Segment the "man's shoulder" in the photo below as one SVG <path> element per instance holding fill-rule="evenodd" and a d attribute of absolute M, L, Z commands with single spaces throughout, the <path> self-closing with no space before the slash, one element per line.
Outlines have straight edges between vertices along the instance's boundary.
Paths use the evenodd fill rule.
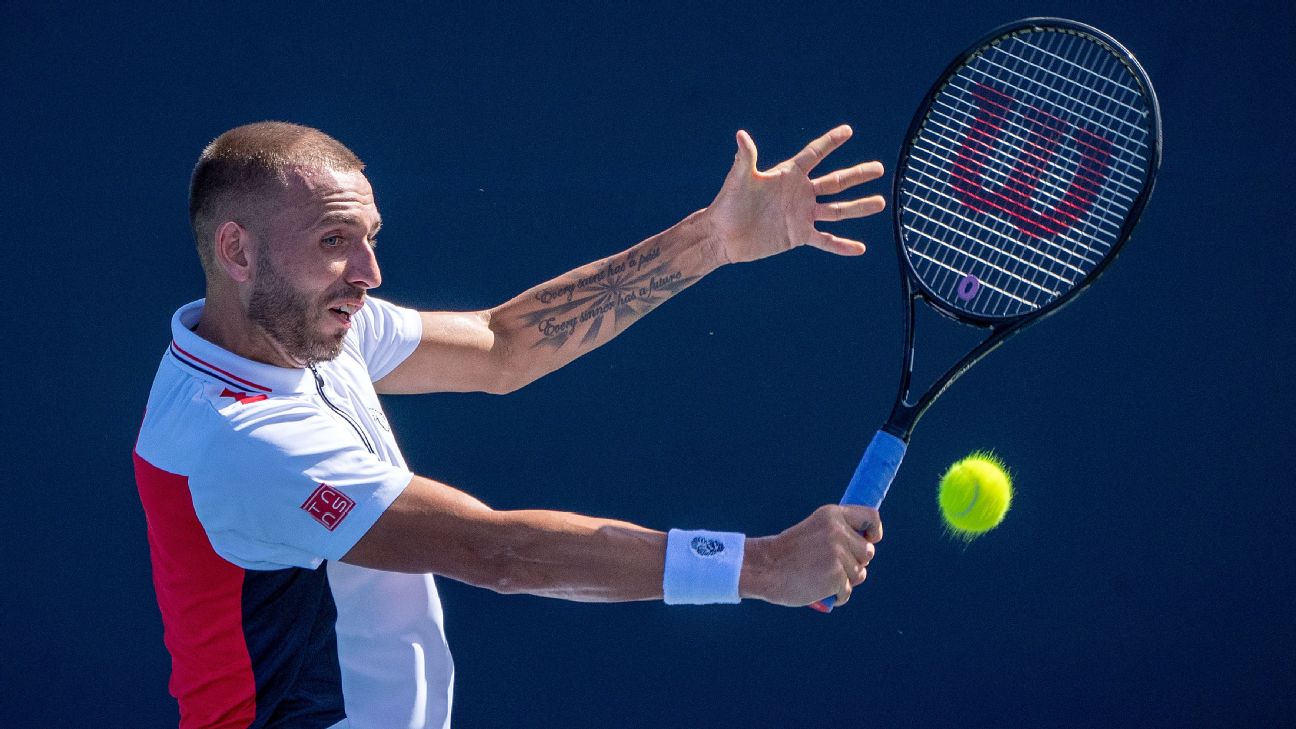
<path fill-rule="evenodd" d="M 232 387 L 228 384 L 189 374 L 164 358 L 152 387 L 135 449 L 140 456 L 154 465 L 172 473 L 189 474 L 198 462 L 208 462 L 239 448 L 239 441 L 262 438 L 271 433 L 284 437 L 284 430 L 308 421 L 319 409 L 308 399 L 294 393 L 270 394 Z"/>
<path fill-rule="evenodd" d="M 344 347 L 351 347 L 355 356 L 367 371 L 371 381 L 375 381 L 387 375 L 411 354 L 421 341 L 423 330 L 422 316 L 417 310 L 398 305 L 373 297 L 368 297 L 364 306 L 353 318 L 354 327 L 348 336 Z"/>

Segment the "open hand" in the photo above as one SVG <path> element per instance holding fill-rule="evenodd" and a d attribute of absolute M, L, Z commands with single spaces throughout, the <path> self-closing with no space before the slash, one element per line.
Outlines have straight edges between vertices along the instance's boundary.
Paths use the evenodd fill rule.
<path fill-rule="evenodd" d="M 883 196 L 875 195 L 841 202 L 819 203 L 816 197 L 837 194 L 857 185 L 877 179 L 885 172 L 879 161 L 866 162 L 812 179 L 808 175 L 823 159 L 852 136 L 850 126 L 843 125 L 833 129 L 809 144 L 795 156 L 764 172 L 757 170 L 757 149 L 750 135 L 743 131 L 737 133 L 738 152 L 721 190 L 707 211 L 712 231 L 725 262 L 739 262 L 756 260 L 802 245 L 808 245 L 841 255 L 860 255 L 866 250 L 863 243 L 815 229 L 816 221 L 836 221 L 873 215 L 885 208 Z"/>

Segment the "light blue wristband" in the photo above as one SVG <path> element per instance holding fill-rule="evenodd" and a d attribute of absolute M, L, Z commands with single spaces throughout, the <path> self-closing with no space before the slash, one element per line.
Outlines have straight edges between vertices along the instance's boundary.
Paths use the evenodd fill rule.
<path fill-rule="evenodd" d="M 745 544 L 745 534 L 737 533 L 671 529 L 668 534 L 663 581 L 664 601 L 668 604 L 695 604 L 740 603 L 739 585 Z"/>

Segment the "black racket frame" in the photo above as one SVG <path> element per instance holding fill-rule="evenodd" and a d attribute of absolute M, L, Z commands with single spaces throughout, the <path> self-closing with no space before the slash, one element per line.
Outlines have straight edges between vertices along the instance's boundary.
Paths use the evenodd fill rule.
<path fill-rule="evenodd" d="M 894 404 L 883 429 L 907 442 L 918 421 L 932 403 L 961 375 L 1012 336 L 1060 309 L 1092 284 L 1115 259 L 1136 225 L 1151 194 L 1161 160 L 1162 138 L 1159 104 L 1149 77 L 1130 51 L 1109 35 L 1087 24 L 1061 18 L 1035 17 L 1008 23 L 990 32 L 969 47 L 944 69 L 937 82 L 929 89 L 910 124 L 899 156 L 893 181 L 895 239 L 901 275 L 904 318 L 904 344 L 900 382 Z M 1108 254 L 1074 287 L 1048 304 L 1034 311 L 1007 318 L 984 317 L 960 311 L 948 305 L 918 277 L 904 243 L 902 220 L 903 210 L 901 189 L 914 140 L 930 112 L 933 101 L 949 82 L 954 72 L 985 47 L 995 41 L 1018 33 L 1039 30 L 1063 30 L 1091 36 L 1106 44 L 1136 77 L 1148 101 L 1151 130 L 1148 178 L 1132 205 L 1121 230 Z M 938 312 L 960 323 L 990 330 L 990 334 L 933 383 L 916 402 L 909 402 L 914 360 L 915 305 L 919 298 Z"/>

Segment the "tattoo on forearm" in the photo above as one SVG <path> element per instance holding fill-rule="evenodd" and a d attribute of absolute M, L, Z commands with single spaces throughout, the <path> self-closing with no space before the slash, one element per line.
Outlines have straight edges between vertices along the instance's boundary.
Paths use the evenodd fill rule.
<path fill-rule="evenodd" d="M 657 247 L 641 254 L 631 253 L 620 259 L 614 259 L 594 273 L 563 285 L 539 290 L 534 297 L 543 307 L 522 315 L 524 324 L 535 327 L 540 336 L 534 347 L 561 348 L 579 329 L 588 326 L 580 340 L 582 345 L 593 342 L 601 331 L 607 316 L 611 314 L 611 327 L 629 324 L 696 280 L 699 276 L 684 276 L 680 270 L 671 270 L 670 261 L 658 261 L 662 250 Z"/>

